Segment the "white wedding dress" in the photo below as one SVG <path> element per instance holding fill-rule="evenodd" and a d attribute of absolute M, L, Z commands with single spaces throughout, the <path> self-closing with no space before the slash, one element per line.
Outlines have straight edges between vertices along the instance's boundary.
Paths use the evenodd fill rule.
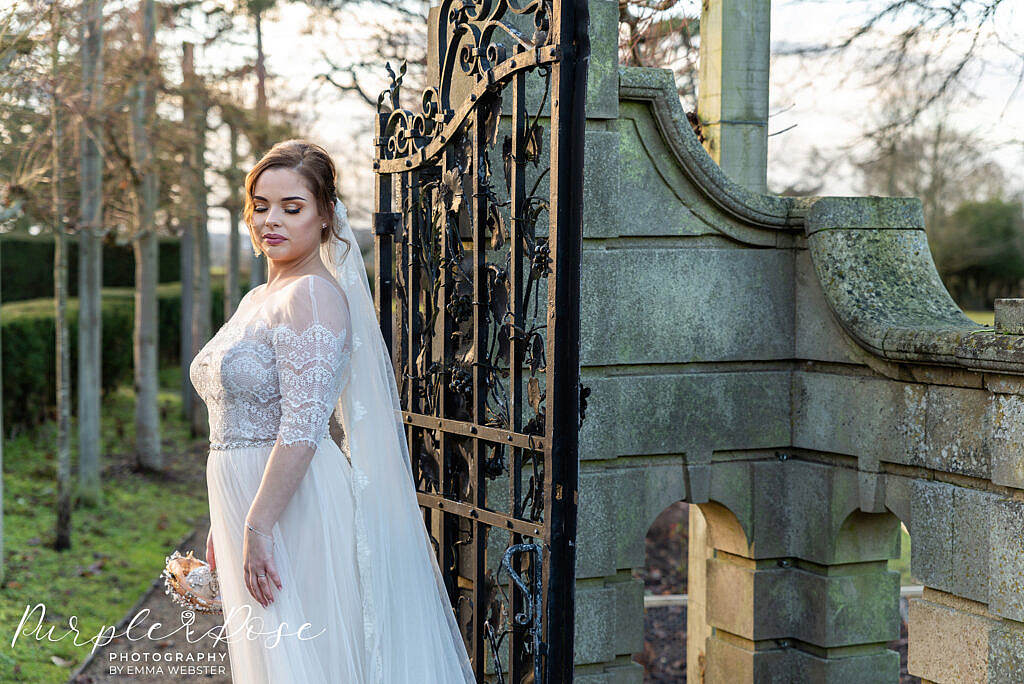
<path fill-rule="evenodd" d="M 337 684 L 462 684 L 475 681 L 447 599 L 416 592 L 402 597 L 404 586 L 386 586 L 383 603 L 396 613 L 405 602 L 419 602 L 413 614 L 427 616 L 416 634 L 402 634 L 405 644 L 379 636 L 399 633 L 403 615 L 379 616 L 367 592 L 374 561 L 368 551 L 365 516 L 381 509 L 359 505 L 367 477 L 329 435 L 328 423 L 339 396 L 351 376 L 351 353 L 363 342 L 349 330 L 347 300 L 339 283 L 317 275 L 302 275 L 267 295 L 263 284 L 245 295 L 234 314 L 192 360 L 189 377 L 209 410 L 210 436 L 207 476 L 212 535 L 221 590 L 232 678 L 236 684 L 283 684 L 291 682 Z M 275 443 L 278 449 L 315 451 L 306 474 L 272 531 L 274 559 L 284 589 L 272 588 L 275 601 L 264 608 L 249 593 L 242 578 L 242 549 L 245 520 Z M 433 588 L 440 575 L 431 555 L 424 553 L 415 577 Z M 348 421 L 363 419 L 358 400 Z M 373 497 L 389 497 L 389 492 L 368 492 Z"/>

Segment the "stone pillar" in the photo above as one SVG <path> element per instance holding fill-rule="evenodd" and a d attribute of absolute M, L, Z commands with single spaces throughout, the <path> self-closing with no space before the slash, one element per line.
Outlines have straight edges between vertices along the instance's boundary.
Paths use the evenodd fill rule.
<path fill-rule="evenodd" d="M 687 586 L 688 599 L 686 608 L 687 624 L 686 659 L 686 682 L 703 682 L 706 659 L 705 651 L 707 640 L 711 635 L 711 629 L 706 620 L 706 574 L 707 564 L 712 555 L 712 550 L 707 544 L 707 523 L 699 506 L 691 505 L 689 509 L 688 522 L 688 563 Z"/>
<path fill-rule="evenodd" d="M 697 111 L 705 138 L 705 146 L 710 155 L 732 180 L 755 192 L 766 193 L 767 129 L 770 39 L 770 0 L 704 0 L 700 23 L 700 43 Z"/>
<path fill-rule="evenodd" d="M 704 613 L 688 613 L 688 640 L 701 636 L 695 629 L 705 629 L 704 659 L 688 663 L 688 681 L 715 683 L 797 681 L 832 683 L 890 684 L 899 678 L 899 656 L 885 645 L 899 637 L 899 574 L 888 569 L 888 560 L 899 556 L 899 520 L 890 513 L 865 513 L 859 510 L 856 472 L 799 461 L 763 462 L 752 464 L 718 464 L 708 503 L 700 504 L 706 524 L 707 556 L 702 587 L 691 581 L 690 595 Z M 690 659 L 701 644 L 688 644 Z M 700 549 L 694 549 L 690 557 L 699 563 Z"/>

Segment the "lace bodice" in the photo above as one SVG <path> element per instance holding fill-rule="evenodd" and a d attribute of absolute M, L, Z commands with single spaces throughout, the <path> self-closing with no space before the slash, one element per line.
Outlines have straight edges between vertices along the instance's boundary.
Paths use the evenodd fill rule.
<path fill-rule="evenodd" d="M 349 376 L 351 340 L 347 299 L 334 281 L 318 275 L 301 275 L 268 295 L 264 284 L 245 294 L 234 314 L 196 355 L 188 368 L 192 384 L 208 407 L 211 450 L 275 444 L 279 439 L 283 445 L 302 444 L 315 448 L 327 433 L 330 415 Z"/>

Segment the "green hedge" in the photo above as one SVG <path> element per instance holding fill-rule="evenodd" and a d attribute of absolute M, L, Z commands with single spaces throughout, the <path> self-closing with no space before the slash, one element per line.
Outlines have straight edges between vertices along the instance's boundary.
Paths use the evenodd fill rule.
<path fill-rule="evenodd" d="M 31 236 L 22 234 L 2 234 L 0 238 L 3 266 L 0 284 L 4 303 L 40 298 L 50 298 L 54 296 L 54 244 L 52 235 Z M 114 243 L 111 235 L 104 241 L 102 261 L 104 287 L 134 287 L 135 260 L 131 245 L 119 245 Z M 180 277 L 180 241 L 175 238 L 160 238 L 158 249 L 158 283 L 176 282 Z M 68 241 L 68 282 L 69 296 L 77 297 L 78 275 L 78 238 L 71 237 Z"/>
<path fill-rule="evenodd" d="M 21 301 L 3 305 L 0 315 L 2 342 L 2 382 L 4 427 L 6 434 L 38 424 L 55 416 L 55 307 L 52 298 Z M 104 395 L 122 383 L 130 382 L 133 375 L 134 292 L 132 288 L 104 288 L 102 292 L 102 391 Z M 158 285 L 158 320 L 159 364 L 172 365 L 180 362 L 179 348 L 181 307 L 181 283 L 175 282 Z M 72 408 L 77 396 L 77 331 L 78 299 L 69 297 L 67 310 L 71 364 Z M 211 285 L 212 303 L 211 330 L 216 331 L 223 323 L 223 280 L 214 278 Z"/>

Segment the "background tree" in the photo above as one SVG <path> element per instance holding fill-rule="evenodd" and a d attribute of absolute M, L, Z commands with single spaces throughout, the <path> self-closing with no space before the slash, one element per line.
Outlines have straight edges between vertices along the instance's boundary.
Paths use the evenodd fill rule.
<path fill-rule="evenodd" d="M 67 269 L 66 236 L 62 220 L 63 212 L 61 168 L 61 99 L 59 75 L 60 68 L 61 8 L 57 1 L 50 7 L 51 27 L 51 75 L 50 91 L 52 119 L 51 196 L 53 201 L 55 248 L 54 286 L 55 292 L 55 314 L 57 437 L 57 508 L 55 538 L 55 548 L 59 550 L 71 548 L 72 491 L 70 441 L 71 436 L 70 413 L 70 350 L 68 345 L 67 300 Z"/>
<path fill-rule="evenodd" d="M 82 0 L 80 57 L 82 73 L 80 156 L 79 238 L 78 391 L 79 465 L 79 498 L 82 503 L 94 504 L 100 502 L 100 400 L 102 349 L 101 289 L 102 285 L 102 241 L 105 231 L 103 220 L 103 151 L 101 126 L 103 99 L 103 0 Z"/>
<path fill-rule="evenodd" d="M 135 307 L 133 341 L 136 401 L 135 421 L 136 429 L 136 461 L 139 468 L 156 471 L 162 471 L 164 466 L 161 450 L 158 397 L 158 334 L 157 325 L 158 235 L 155 217 L 158 199 L 158 179 L 154 156 L 152 139 L 158 70 L 156 34 L 156 10 L 154 0 L 142 0 L 138 11 L 141 37 L 141 57 L 132 112 L 132 183 L 135 213 L 138 218 L 133 247 L 135 258 Z"/>

